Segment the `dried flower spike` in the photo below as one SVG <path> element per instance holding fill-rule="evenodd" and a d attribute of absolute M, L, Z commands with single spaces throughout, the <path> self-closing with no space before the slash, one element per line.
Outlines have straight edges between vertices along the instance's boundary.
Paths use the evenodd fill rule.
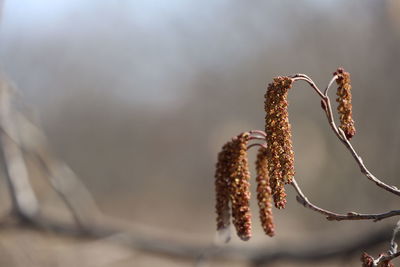
<path fill-rule="evenodd" d="M 272 237 L 275 233 L 273 218 L 272 209 L 272 192 L 271 188 L 269 184 L 270 181 L 268 172 L 267 149 L 262 146 L 258 151 L 256 163 L 257 179 L 256 177 L 257 185 L 257 197 L 260 215 L 260 218 L 263 229 L 266 234 Z"/>
<path fill-rule="evenodd" d="M 250 198 L 250 194 L 249 185 L 250 175 L 247 157 L 247 144 L 250 137 L 249 133 L 246 132 L 238 136 L 232 140 L 232 161 L 229 172 L 230 176 L 229 180 L 230 184 L 228 184 L 230 193 L 230 197 L 232 208 L 233 223 L 236 229 L 238 236 L 243 240 L 248 240 L 251 236 L 251 229 Z"/>
<path fill-rule="evenodd" d="M 239 237 L 243 240 L 248 240 L 251 236 L 251 218 L 249 202 L 250 198 L 249 183 L 250 175 L 247 157 L 247 145 L 250 138 L 250 134 L 246 132 L 234 138 L 224 146 L 219 155 L 215 177 L 216 192 L 217 202 L 216 206 L 217 216 L 217 229 L 220 230 L 228 227 L 230 218 L 229 211 L 229 203 L 231 203 L 233 222 Z"/>
<path fill-rule="evenodd" d="M 284 183 L 291 183 L 294 176 L 294 153 L 292 148 L 291 133 L 291 127 L 288 118 L 288 100 L 287 102 L 288 90 L 291 88 L 293 80 L 287 77 L 275 77 L 273 83 L 269 84 L 265 95 L 266 127 L 265 131 L 267 135 L 266 139 L 268 148 L 268 169 L 270 177 L 270 184 L 274 198 L 275 206 L 280 209 L 285 207 L 286 201 L 286 194 L 284 188 Z"/>
<path fill-rule="evenodd" d="M 218 155 L 218 161 L 216 167 L 215 179 L 216 201 L 217 223 L 217 231 L 220 231 L 229 227 L 230 223 L 229 191 L 228 186 L 230 156 L 229 153 L 231 143 L 228 143 L 223 146 L 222 151 Z"/>
<path fill-rule="evenodd" d="M 350 79 L 350 75 L 347 71 L 346 73 L 343 68 L 338 68 L 334 75 L 337 75 L 338 77 L 336 81 L 338 85 L 337 94 L 338 98 L 336 100 L 339 104 L 337 109 L 339 113 L 340 121 L 341 124 L 340 127 L 344 132 L 347 138 L 350 139 L 355 135 L 356 131 L 354 124 L 354 121 L 352 117 L 352 99 Z"/>

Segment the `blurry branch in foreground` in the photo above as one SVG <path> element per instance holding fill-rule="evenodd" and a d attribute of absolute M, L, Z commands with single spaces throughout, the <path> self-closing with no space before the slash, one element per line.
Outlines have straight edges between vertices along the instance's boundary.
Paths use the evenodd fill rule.
<path fill-rule="evenodd" d="M 317 237 L 314 246 L 310 245 L 305 249 L 299 249 L 299 246 L 290 245 L 280 246 L 276 248 L 245 249 L 237 247 L 225 247 L 215 244 L 206 246 L 186 243 L 138 233 L 129 230 L 128 224 L 103 216 L 96 206 L 89 192 L 75 174 L 65 163 L 58 159 L 50 152 L 50 148 L 42 131 L 14 108 L 13 101 L 15 90 L 5 77 L 0 77 L 0 137 L 6 175 L 12 199 L 12 205 L 11 216 L 18 224 L 1 223 L 0 227 L 28 227 L 41 231 L 50 231 L 64 235 L 71 235 L 76 237 L 100 239 L 128 246 L 134 249 L 175 258 L 184 259 L 199 263 L 210 260 L 230 260 L 239 259 L 244 260 L 255 266 L 266 265 L 277 260 L 304 261 L 318 261 L 330 258 L 348 256 L 359 253 L 360 249 L 372 248 L 390 238 L 391 229 L 385 229 L 380 232 L 367 235 L 362 239 L 333 244 L 322 248 Z M 45 177 L 62 200 L 74 218 L 74 223 L 59 221 L 41 212 L 40 204 L 30 183 L 29 172 L 24 160 L 27 156 L 36 159 L 37 166 L 44 170 Z"/>
<path fill-rule="evenodd" d="M 324 209 L 310 202 L 302 191 L 295 178 L 294 163 L 294 155 L 291 138 L 291 127 L 288 116 L 288 92 L 296 81 L 306 81 L 321 99 L 321 106 L 327 118 L 328 123 L 338 139 L 348 150 L 363 174 L 380 188 L 400 197 L 400 189 L 385 183 L 370 172 L 350 142 L 356 131 L 352 114 L 352 100 L 350 74 L 339 67 L 324 90 L 320 90 L 311 78 L 303 74 L 276 77 L 268 86 L 265 96 L 265 132 L 260 130 L 253 130 L 239 134 L 226 143 L 219 154 L 215 176 L 217 223 L 217 231 L 226 243 L 230 238 L 228 234 L 232 215 L 232 220 L 238 236 L 245 241 L 251 238 L 251 223 L 249 182 L 250 178 L 249 165 L 247 161 L 247 151 L 253 147 L 259 147 L 256 164 L 257 176 L 257 196 L 259 207 L 261 224 L 266 234 L 270 236 L 274 236 L 274 226 L 272 212 L 272 202 L 278 210 L 285 208 L 286 202 L 285 184 L 291 185 L 297 193 L 297 201 L 303 206 L 321 214 L 329 220 L 373 220 L 374 222 L 400 215 L 400 210 L 394 210 L 376 214 L 363 214 L 355 212 L 340 214 Z M 395 239 L 400 227 L 400 220 L 394 229 L 389 250 L 379 255 L 376 259 L 364 252 L 360 258 L 364 267 L 393 267 L 391 260 L 400 256 Z M 328 92 L 334 81 L 338 86 L 336 94 L 338 105 L 337 109 L 339 117 L 340 125 L 336 125 Z M 249 145 L 250 140 L 254 142 Z"/>

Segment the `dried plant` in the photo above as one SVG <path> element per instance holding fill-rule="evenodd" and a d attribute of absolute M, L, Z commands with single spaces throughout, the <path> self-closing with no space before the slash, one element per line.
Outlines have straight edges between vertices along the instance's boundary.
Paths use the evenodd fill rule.
<path fill-rule="evenodd" d="M 217 200 L 216 206 L 218 230 L 224 229 L 228 227 L 230 218 L 229 207 L 229 201 L 232 207 L 232 211 L 233 223 L 237 231 L 238 236 L 243 240 L 248 240 L 251 236 L 251 219 L 249 203 L 250 198 L 249 183 L 250 175 L 247 158 L 247 144 L 250 138 L 250 133 L 242 133 L 225 144 L 219 155 L 215 177 Z"/>
<path fill-rule="evenodd" d="M 352 99 L 350 79 L 350 74 L 342 69 L 344 68 L 340 68 L 333 74 L 339 77 L 335 80 L 339 86 L 337 92 L 338 97 L 336 100 L 339 104 L 337 108 L 340 116 L 340 123 L 341 123 L 340 127 L 344 132 L 347 138 L 350 139 L 355 135 L 356 131 L 354 125 L 354 121 L 352 117 L 352 102 L 351 104 Z"/>
<path fill-rule="evenodd" d="M 285 184 L 291 185 L 297 193 L 297 201 L 305 207 L 324 215 L 329 220 L 369 220 L 378 221 L 395 216 L 400 215 L 400 209 L 378 214 L 364 214 L 353 212 L 339 214 L 323 209 L 309 201 L 304 194 L 295 179 L 294 162 L 294 155 L 291 138 L 291 128 L 288 117 L 288 93 L 295 81 L 304 81 L 308 83 L 321 99 L 321 106 L 326 115 L 329 125 L 337 137 L 349 151 L 365 176 L 379 187 L 400 197 L 400 190 L 395 187 L 386 184 L 376 177 L 368 170 L 350 142 L 356 131 L 352 114 L 352 99 L 350 79 L 350 74 L 339 67 L 323 92 L 320 90 L 309 76 L 302 74 L 276 77 L 268 86 L 265 96 L 265 132 L 260 130 L 254 130 L 240 134 L 223 146 L 218 158 L 217 169 L 215 177 L 217 204 L 217 230 L 229 228 L 230 218 L 229 208 L 231 204 L 233 221 L 238 235 L 242 240 L 248 240 L 251 235 L 251 228 L 249 202 L 250 197 L 249 188 L 250 174 L 248 170 L 247 151 L 253 147 L 259 147 L 256 163 L 257 177 L 257 197 L 260 213 L 260 221 L 265 233 L 272 237 L 275 233 L 272 211 L 272 199 L 276 208 L 281 209 L 285 208 L 286 201 Z M 375 259 L 366 253 L 362 254 L 361 259 L 363 266 L 392 267 L 391 260 L 399 256 L 395 239 L 400 227 L 400 220 L 393 232 L 390 249 Z M 337 91 L 338 112 L 340 123 L 338 128 L 334 119 L 331 102 L 328 93 L 335 80 L 338 86 Z M 248 141 L 257 141 L 249 145 Z"/>
<path fill-rule="evenodd" d="M 265 127 L 267 150 L 268 168 L 270 179 L 270 185 L 272 189 L 275 206 L 279 209 L 284 208 L 286 203 L 286 195 L 284 187 L 285 182 L 290 184 L 294 176 L 294 154 L 292 149 L 291 136 L 291 127 L 288 118 L 288 102 L 287 100 L 288 92 L 292 85 L 292 79 L 285 77 L 276 77 L 273 82 L 269 84 L 265 97 L 266 124 Z"/>
<path fill-rule="evenodd" d="M 257 176 L 257 197 L 260 215 L 260 220 L 265 233 L 272 237 L 275 233 L 272 210 L 272 190 L 270 184 L 270 177 L 268 171 L 268 151 L 265 147 L 260 147 L 257 156 L 256 164 Z"/>

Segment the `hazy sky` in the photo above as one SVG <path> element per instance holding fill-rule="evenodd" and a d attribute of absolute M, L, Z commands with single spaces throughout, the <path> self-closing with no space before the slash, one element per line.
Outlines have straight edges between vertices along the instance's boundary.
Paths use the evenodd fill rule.
<path fill-rule="evenodd" d="M 0 63 L 5 71 L 34 102 L 49 102 L 42 97 L 42 92 L 55 103 L 67 98 L 72 92 L 85 90 L 91 94 L 110 94 L 130 104 L 139 104 L 175 105 L 181 102 L 194 90 L 193 83 L 202 73 L 211 71 L 218 76 L 226 75 L 235 71 L 244 61 L 256 59 L 260 54 L 264 54 L 271 44 L 284 43 L 291 36 L 294 26 L 290 22 L 291 18 L 298 16 L 304 17 L 305 21 L 313 19 L 307 16 L 309 8 L 318 9 L 320 13 L 331 13 L 330 6 L 338 1 L 321 1 L 309 0 L 298 6 L 288 2 L 258 1 L 253 5 L 240 1 L 223 0 L 207 1 L 172 0 L 115 1 L 103 0 L 5 0 L 4 16 L 0 29 Z"/>

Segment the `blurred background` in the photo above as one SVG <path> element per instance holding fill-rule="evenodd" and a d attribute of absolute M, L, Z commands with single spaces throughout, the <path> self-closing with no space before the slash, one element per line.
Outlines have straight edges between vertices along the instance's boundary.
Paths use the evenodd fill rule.
<path fill-rule="evenodd" d="M 25 115 L 42 127 L 56 155 L 70 166 L 85 184 L 103 213 L 127 222 L 142 233 L 204 246 L 211 244 L 215 237 L 214 188 L 214 168 L 220 147 L 232 136 L 249 129 L 264 129 L 263 97 L 266 86 L 274 76 L 301 73 L 309 75 L 323 88 L 340 65 L 351 73 L 353 89 L 353 111 L 357 132 L 352 142 L 371 171 L 387 183 L 399 185 L 400 125 L 399 85 L 400 57 L 400 1 L 359 0 L 355 1 L 246 1 L 219 0 L 215 1 L 151 0 L 142 1 L 68 0 L 4 0 L 0 28 L 0 63 L 2 70 L 18 89 L 18 96 L 24 104 Z M 296 158 L 296 177 L 309 199 L 323 207 L 338 212 L 382 212 L 397 208 L 397 197 L 379 189 L 362 175 L 346 149 L 342 146 L 328 126 L 317 96 L 305 83 L 298 82 L 289 95 L 291 120 Z M 114 245 L 101 240 L 78 240 L 56 235 L 21 230 L 0 231 L 0 266 L 194 266 L 194 260 L 172 258 Z M 256 203 L 253 199 L 253 239 L 244 243 L 235 236 L 229 246 L 247 250 L 316 244 L 328 245 L 340 241 L 349 242 L 396 223 L 395 217 L 378 223 L 357 221 L 331 222 L 297 204 L 294 190 L 288 188 L 288 207 L 282 211 L 274 210 L 277 236 L 272 239 L 264 235 L 259 224 Z M 319 262 L 315 266 L 359 266 L 358 255 Z M 33 176 L 32 181 L 43 205 L 52 205 L 53 193 Z M 229 259 L 204 261 L 205 266 L 249 266 L 245 260 Z M 311 266 L 308 262 L 276 261 L 270 266 Z M 5 214 L 9 206 L 4 178 L 1 182 L 2 205 Z M 369 253 L 376 255 L 387 248 L 387 243 Z"/>

